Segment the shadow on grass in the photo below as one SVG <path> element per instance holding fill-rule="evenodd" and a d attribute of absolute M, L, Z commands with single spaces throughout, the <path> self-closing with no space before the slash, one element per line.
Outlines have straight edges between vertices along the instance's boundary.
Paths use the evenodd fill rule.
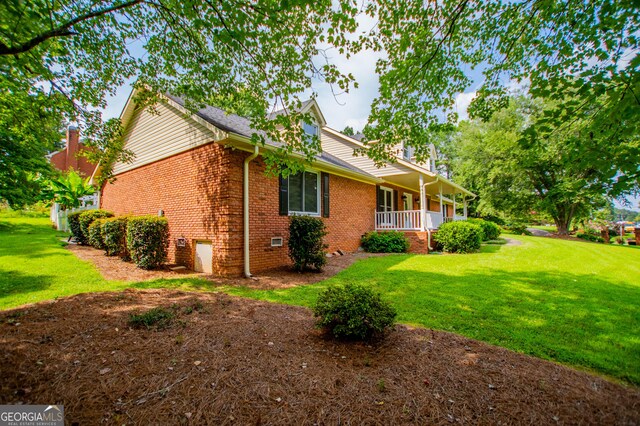
<path fill-rule="evenodd" d="M 466 270 L 462 273 L 424 270 L 417 268 L 419 257 L 410 255 L 363 260 L 329 280 L 316 284 L 277 290 L 255 290 L 243 287 L 223 288 L 225 292 L 236 295 L 283 303 L 312 306 L 320 292 L 329 285 L 351 282 L 363 283 L 382 293 L 398 309 L 398 321 L 453 332 L 529 354 L 595 370 L 640 385 L 640 346 L 637 331 L 640 320 L 640 290 L 630 284 L 613 279 L 605 280 L 591 274 L 534 271 Z M 483 247 L 483 253 L 492 253 L 501 246 Z"/>
<path fill-rule="evenodd" d="M 54 277 L 50 275 L 28 274 L 11 270 L 0 270 L 0 300 L 12 295 L 42 291 L 49 288 L 52 284 Z"/>
<path fill-rule="evenodd" d="M 48 256 L 52 254 L 52 248 L 62 247 L 64 244 L 60 239 L 64 234 L 55 230 L 49 226 L 44 224 L 14 223 L 4 221 L 0 221 L 0 257 L 6 256 L 35 258 Z"/>

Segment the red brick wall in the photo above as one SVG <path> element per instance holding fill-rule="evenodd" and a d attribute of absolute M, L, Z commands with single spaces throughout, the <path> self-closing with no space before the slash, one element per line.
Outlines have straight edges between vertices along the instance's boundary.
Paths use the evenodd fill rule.
<path fill-rule="evenodd" d="M 234 196 L 231 191 L 230 163 L 234 160 L 234 156 L 229 150 L 218 144 L 209 144 L 117 175 L 115 183 L 104 185 L 101 198 L 101 207 L 119 214 L 156 214 L 162 209 L 169 222 L 170 232 L 169 261 L 193 267 L 194 240 L 208 240 L 213 242 L 213 271 L 220 274 L 239 274 L 242 270 L 242 261 L 237 252 L 242 246 L 242 227 L 238 228 L 236 223 L 232 223 L 238 213 L 230 214 L 230 206 Z M 185 248 L 176 247 L 176 240 L 179 236 L 186 238 L 187 243 Z"/>
<path fill-rule="evenodd" d="M 419 254 L 429 254 L 428 237 L 428 233 L 420 231 L 405 231 L 404 233 L 410 243 L 409 252 Z M 433 232 L 432 237 L 433 239 Z"/>
<path fill-rule="evenodd" d="M 162 209 L 170 224 L 169 262 L 193 267 L 194 241 L 209 240 L 213 242 L 213 272 L 222 275 L 237 275 L 243 272 L 243 162 L 249 153 L 227 149 L 218 144 L 209 144 L 118 175 L 114 183 L 105 185 L 102 191 L 101 207 L 119 214 L 156 214 Z M 251 272 L 257 272 L 288 264 L 286 237 L 288 233 L 288 216 L 279 216 L 278 179 L 266 176 L 262 156 L 250 162 L 250 238 Z M 359 246 L 361 235 L 374 228 L 375 186 L 330 174 L 330 218 L 324 218 L 329 233 L 325 239 L 329 250 L 355 251 Z M 271 247 L 271 237 L 284 237 L 284 247 Z M 187 242 L 186 248 L 176 248 L 176 240 L 183 236 Z"/>
<path fill-rule="evenodd" d="M 261 156 L 250 162 L 250 222 L 251 272 L 257 272 L 291 263 L 287 253 L 287 241 L 289 217 L 279 215 L 279 183 L 277 178 L 267 177 L 264 173 L 265 167 Z M 375 195 L 375 185 L 360 182 L 330 174 L 330 218 L 322 218 L 327 226 L 328 235 L 324 238 L 330 253 L 339 249 L 348 252 L 355 251 L 359 247 L 361 234 L 374 229 Z M 271 247 L 271 237 L 284 237 L 284 247 Z M 241 212 L 242 204 L 240 198 L 238 208 Z M 237 165 L 242 168 L 242 160 Z"/>

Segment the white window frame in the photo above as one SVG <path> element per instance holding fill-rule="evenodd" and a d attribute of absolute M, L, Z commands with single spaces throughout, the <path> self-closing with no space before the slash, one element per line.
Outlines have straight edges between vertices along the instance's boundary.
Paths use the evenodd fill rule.
<path fill-rule="evenodd" d="M 289 186 L 290 182 L 287 178 L 287 208 L 289 216 L 298 215 L 320 217 L 322 208 L 320 203 L 321 201 L 321 194 L 322 190 L 321 185 L 321 179 L 320 181 L 321 174 L 319 171 L 312 169 L 306 169 L 299 173 L 303 174 L 308 172 L 316 174 L 317 188 L 317 212 L 299 211 L 291 210 L 289 209 L 290 188 Z M 303 182 L 302 189 L 302 195 L 303 207 L 304 209 L 305 189 L 304 180 Z"/>
<path fill-rule="evenodd" d="M 407 161 L 411 161 L 414 151 L 413 147 L 403 142 L 403 153 L 402 158 Z"/>
<path fill-rule="evenodd" d="M 310 140 L 307 138 L 309 137 L 313 138 L 314 136 L 319 138 L 319 135 L 320 127 L 317 123 L 313 122 L 309 123 L 310 122 L 302 122 L 302 126 L 303 136 L 305 138 L 304 142 L 309 144 Z M 312 134 L 307 133 L 305 129 L 305 125 L 307 126 L 311 126 L 315 128 L 315 132 L 316 133 Z"/>
<path fill-rule="evenodd" d="M 388 207 L 386 203 L 387 199 L 385 194 L 384 200 L 384 204 L 385 208 L 389 207 L 389 210 L 384 210 L 383 212 L 392 212 L 393 210 L 393 189 L 388 187 L 381 186 L 378 188 L 386 193 L 390 193 L 391 195 L 389 198 L 390 203 L 392 203 Z"/>

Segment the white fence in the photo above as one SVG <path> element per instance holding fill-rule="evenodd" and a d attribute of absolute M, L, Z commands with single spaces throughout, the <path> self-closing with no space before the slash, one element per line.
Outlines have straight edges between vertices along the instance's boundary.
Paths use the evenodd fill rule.
<path fill-rule="evenodd" d="M 396 230 L 405 231 L 416 230 L 418 231 L 423 230 L 422 223 L 422 210 L 408 210 L 404 211 L 375 212 L 375 230 Z M 434 212 L 424 212 L 424 221 L 426 229 L 438 229 L 443 222 L 467 220 L 465 216 L 456 215 L 455 217 L 443 217 L 442 213 Z"/>
<path fill-rule="evenodd" d="M 68 210 L 62 210 L 56 202 L 51 208 L 50 213 L 50 218 L 57 230 L 68 232 L 69 230 L 68 222 L 67 218 L 69 214 L 80 211 L 95 209 L 99 209 L 98 194 L 93 195 L 80 198 L 81 206 L 77 208 Z"/>
<path fill-rule="evenodd" d="M 407 210 L 405 211 L 400 211 L 378 212 L 375 213 L 375 230 L 422 230 L 421 219 L 421 210 Z"/>

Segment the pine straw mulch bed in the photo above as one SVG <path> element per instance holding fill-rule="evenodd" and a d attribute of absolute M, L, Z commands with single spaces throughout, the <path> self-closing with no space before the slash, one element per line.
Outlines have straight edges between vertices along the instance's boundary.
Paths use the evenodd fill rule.
<path fill-rule="evenodd" d="M 0 397 L 2 403 L 64 404 L 68 424 L 427 424 L 475 423 L 480 424 L 635 424 L 640 420 L 640 390 L 628 388 L 588 374 L 452 334 L 398 326 L 382 341 L 375 344 L 335 343 L 313 328 L 313 317 L 308 309 L 236 298 L 222 294 L 191 293 L 165 290 L 143 291 L 128 290 L 121 293 L 85 294 L 0 313 L 0 339 L 2 346 Z M 159 306 L 174 306 L 180 313 L 174 325 L 162 331 L 128 328 L 128 314 Z"/>
<path fill-rule="evenodd" d="M 222 278 L 192 271 L 187 269 L 175 271 L 170 270 L 168 266 L 155 270 L 145 270 L 138 268 L 133 262 L 126 262 L 117 256 L 106 256 L 103 250 L 99 250 L 89 246 L 70 243 L 66 247 L 80 259 L 94 264 L 104 278 L 108 280 L 134 281 L 138 282 L 157 279 L 186 278 L 205 278 L 219 285 L 239 285 L 259 289 L 266 289 L 285 288 L 322 281 L 336 274 L 358 260 L 373 256 L 384 256 L 384 254 L 374 254 L 361 252 L 347 253 L 343 256 L 335 255 L 327 259 L 327 264 L 321 272 L 304 274 L 292 271 L 290 267 L 283 267 L 257 273 L 252 279 L 236 277 L 228 277 Z"/>

